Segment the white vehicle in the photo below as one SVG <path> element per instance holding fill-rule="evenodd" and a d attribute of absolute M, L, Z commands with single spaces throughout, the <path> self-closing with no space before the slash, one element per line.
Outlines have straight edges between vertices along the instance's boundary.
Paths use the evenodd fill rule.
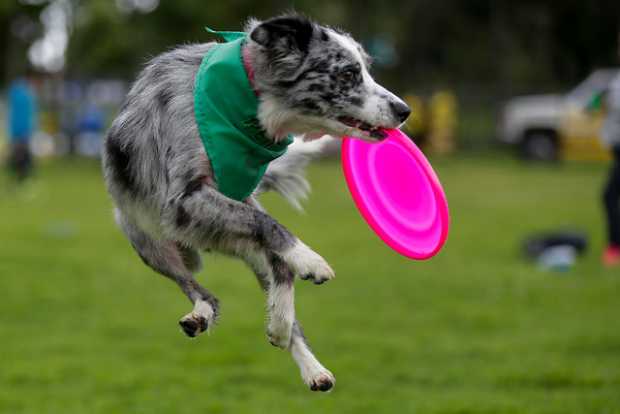
<path fill-rule="evenodd" d="M 591 111 L 592 103 L 595 98 L 602 96 L 611 81 L 620 71 L 616 68 L 598 70 L 593 73 L 569 93 L 562 95 L 539 95 L 516 97 L 507 102 L 502 111 L 498 126 L 498 135 L 501 142 L 518 145 L 523 156 L 529 159 L 544 160 L 559 159 L 562 143 L 567 133 L 571 135 L 570 142 L 574 143 L 576 137 L 569 130 L 588 130 L 589 134 L 576 134 L 593 141 L 592 146 L 600 148 L 598 140 L 598 129 L 601 111 Z M 584 148 L 579 143 L 573 147 Z"/>

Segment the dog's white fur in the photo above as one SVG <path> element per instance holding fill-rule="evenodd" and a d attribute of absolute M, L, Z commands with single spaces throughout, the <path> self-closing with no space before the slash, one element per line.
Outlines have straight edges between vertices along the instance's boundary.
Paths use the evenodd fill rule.
<path fill-rule="evenodd" d="M 282 256 L 286 263 L 290 266 L 294 273 L 303 277 L 312 279 L 318 285 L 335 277 L 334 271 L 322 257 L 307 246 L 301 240 L 297 239 L 294 245 L 283 253 Z"/>

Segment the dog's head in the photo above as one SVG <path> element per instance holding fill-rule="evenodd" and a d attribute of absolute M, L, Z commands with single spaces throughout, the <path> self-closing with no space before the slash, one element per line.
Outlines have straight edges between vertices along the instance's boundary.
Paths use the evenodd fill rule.
<path fill-rule="evenodd" d="M 399 98 L 375 82 L 369 72 L 369 57 L 360 45 L 349 35 L 335 29 L 319 25 L 299 15 L 289 15 L 260 22 L 253 20 L 248 23 L 249 41 L 247 45 L 255 73 L 255 85 L 262 95 L 259 110 L 259 119 L 269 134 L 277 138 L 289 133 L 304 134 L 312 138 L 326 134 L 337 136 L 350 135 L 370 140 L 380 140 L 386 137 L 381 128 L 396 128 L 404 122 L 410 113 L 409 107 Z"/>

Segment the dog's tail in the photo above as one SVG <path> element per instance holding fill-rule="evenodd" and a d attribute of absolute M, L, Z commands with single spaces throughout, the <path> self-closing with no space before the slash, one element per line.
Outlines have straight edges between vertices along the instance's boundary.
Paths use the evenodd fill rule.
<path fill-rule="evenodd" d="M 287 152 L 282 156 L 270 163 L 254 194 L 260 194 L 269 191 L 275 191 L 284 197 L 292 206 L 298 210 L 303 210 L 301 202 L 307 198 L 310 192 L 310 185 L 306 179 L 304 172 L 308 163 L 319 156 L 325 147 L 333 138 L 327 136 L 320 139 L 306 142 L 298 138 L 289 146 Z"/>

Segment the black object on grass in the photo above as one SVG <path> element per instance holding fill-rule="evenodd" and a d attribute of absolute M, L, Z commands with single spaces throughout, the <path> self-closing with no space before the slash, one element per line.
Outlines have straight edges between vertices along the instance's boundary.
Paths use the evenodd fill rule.
<path fill-rule="evenodd" d="M 587 251 L 588 241 L 587 236 L 585 233 L 578 231 L 572 231 L 560 231 L 541 233 L 528 237 L 523 244 L 523 251 L 528 258 L 535 260 L 547 249 L 560 246 L 568 246 L 573 247 L 578 254 L 582 255 Z"/>

